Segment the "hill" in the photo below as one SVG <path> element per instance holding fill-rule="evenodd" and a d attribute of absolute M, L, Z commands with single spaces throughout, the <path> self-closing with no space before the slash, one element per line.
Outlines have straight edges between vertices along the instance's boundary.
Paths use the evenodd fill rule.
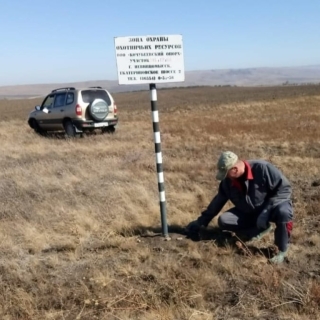
<path fill-rule="evenodd" d="M 179 87 L 200 86 L 263 86 L 286 85 L 298 85 L 310 83 L 320 83 L 320 64 L 315 66 L 280 68 L 258 68 L 214 70 L 202 70 L 186 72 L 186 78 L 185 82 L 181 83 L 164 84 L 158 85 L 158 88 L 163 88 L 179 86 Z M 66 83 L 35 84 L 27 85 L 5 86 L 0 86 L 0 98 L 11 98 L 32 97 L 45 95 L 54 88 L 70 86 L 80 87 L 91 86 L 101 86 L 107 88 L 112 92 L 119 92 L 143 90 L 148 90 L 148 85 L 134 85 L 120 86 L 116 80 L 98 80 L 96 81 L 89 81 Z"/>

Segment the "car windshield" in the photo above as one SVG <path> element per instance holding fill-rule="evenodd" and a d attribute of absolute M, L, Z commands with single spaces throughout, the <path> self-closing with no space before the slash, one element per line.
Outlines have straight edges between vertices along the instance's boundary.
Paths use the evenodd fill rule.
<path fill-rule="evenodd" d="M 51 95 L 49 96 L 44 100 L 42 104 L 42 108 L 51 108 L 54 100 L 54 95 Z"/>
<path fill-rule="evenodd" d="M 96 99 L 103 99 L 109 105 L 111 105 L 111 101 L 109 96 L 107 92 L 103 90 L 82 90 L 81 93 L 83 102 L 87 103 L 91 103 Z"/>

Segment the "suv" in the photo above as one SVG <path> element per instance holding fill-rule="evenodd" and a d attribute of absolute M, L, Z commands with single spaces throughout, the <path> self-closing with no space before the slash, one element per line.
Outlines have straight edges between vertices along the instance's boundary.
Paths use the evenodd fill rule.
<path fill-rule="evenodd" d="M 90 87 L 82 89 L 77 89 L 72 87 L 54 89 L 49 95 L 47 95 L 40 106 L 35 106 L 35 110 L 30 113 L 28 119 L 28 125 L 38 133 L 44 133 L 48 131 L 63 131 L 70 137 L 74 137 L 77 133 L 81 133 L 85 131 L 92 131 L 98 128 L 105 132 L 114 132 L 118 121 L 116 104 L 109 92 L 101 87 Z"/>

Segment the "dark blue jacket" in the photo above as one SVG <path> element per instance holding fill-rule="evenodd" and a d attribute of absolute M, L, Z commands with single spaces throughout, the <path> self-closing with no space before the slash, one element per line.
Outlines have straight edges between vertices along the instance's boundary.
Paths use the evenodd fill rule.
<path fill-rule="evenodd" d="M 229 199 L 240 212 L 248 213 L 248 218 L 253 215 L 257 215 L 265 209 L 270 211 L 280 203 L 286 201 L 291 201 L 292 189 L 290 184 L 286 177 L 272 164 L 263 160 L 249 160 L 245 161 L 246 166 L 250 166 L 251 170 L 252 176 L 246 178 L 241 182 L 242 189 L 236 186 L 232 179 L 226 178 L 220 182 L 218 193 L 213 199 L 205 211 L 204 210 L 198 220 L 202 225 L 207 226 L 212 219 L 220 212 Z"/>

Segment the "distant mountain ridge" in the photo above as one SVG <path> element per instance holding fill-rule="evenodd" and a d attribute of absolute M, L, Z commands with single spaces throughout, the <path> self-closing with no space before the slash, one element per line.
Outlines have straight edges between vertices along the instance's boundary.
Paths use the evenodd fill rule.
<path fill-rule="evenodd" d="M 262 86 L 285 85 L 295 84 L 297 85 L 311 83 L 320 83 L 320 65 L 314 65 L 312 66 L 291 67 L 271 68 L 255 68 L 233 69 L 203 70 L 187 71 L 185 74 L 185 82 L 161 84 L 157 85 L 158 88 L 175 87 L 200 86 Z M 148 85 L 119 85 L 117 80 L 98 80 L 96 81 L 88 81 L 65 83 L 37 84 L 5 86 L 0 86 L 0 98 L 10 98 L 33 97 L 41 96 L 45 95 L 54 88 L 72 86 L 76 87 L 99 86 L 106 88 L 111 92 L 121 92 L 141 90 L 148 90 Z"/>

